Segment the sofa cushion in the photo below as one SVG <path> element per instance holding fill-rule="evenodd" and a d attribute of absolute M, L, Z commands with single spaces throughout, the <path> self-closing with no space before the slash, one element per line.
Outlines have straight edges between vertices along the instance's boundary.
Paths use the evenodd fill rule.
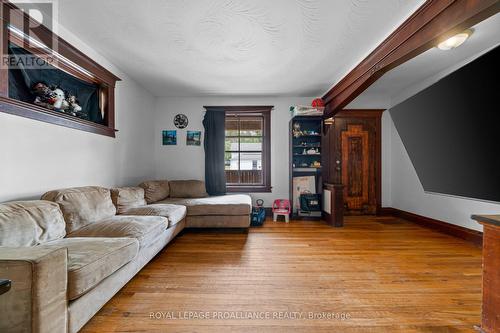
<path fill-rule="evenodd" d="M 181 221 L 186 217 L 187 209 L 186 207 L 181 205 L 165 204 L 153 204 L 150 205 L 139 207 L 130 208 L 123 213 L 126 215 L 151 216 L 162 216 L 167 218 L 169 222 L 169 228 L 175 225 Z"/>
<path fill-rule="evenodd" d="M 214 196 L 203 198 L 190 199 L 170 198 L 164 200 L 158 203 L 167 203 L 187 206 L 187 215 L 190 216 L 219 215 L 236 216 L 245 215 L 249 215 L 251 211 L 251 197 L 247 195 L 239 194 L 234 195 Z"/>
<path fill-rule="evenodd" d="M 175 198 L 201 198 L 209 196 L 206 191 L 205 182 L 197 180 L 177 180 L 169 182 L 170 190 L 170 197 Z"/>
<path fill-rule="evenodd" d="M 119 215 L 102 221 L 90 224 L 68 235 L 67 237 L 125 237 L 136 238 L 139 242 L 141 247 L 148 245 L 153 241 L 163 232 L 168 228 L 168 218 L 157 216 L 131 216 Z"/>
<path fill-rule="evenodd" d="M 51 247 L 64 247 L 68 249 L 68 299 L 73 300 L 81 296 L 101 282 L 104 279 L 132 260 L 137 255 L 139 246 L 137 240 L 132 238 L 65 238 L 45 244 Z"/>
<path fill-rule="evenodd" d="M 63 213 L 66 224 L 66 232 L 70 233 L 89 224 L 114 216 L 116 213 L 116 209 L 112 202 L 109 190 L 101 187 L 90 186 L 88 187 L 73 188 L 50 191 L 43 195 L 42 199 L 56 202 L 60 207 Z"/>
<path fill-rule="evenodd" d="M 65 225 L 62 213 L 58 205 L 49 201 L 35 200 L 37 201 L 20 201 L 0 204 L 0 246 L 10 246 L 14 247 L 21 246 L 31 246 L 62 238 L 65 236 Z"/>
<path fill-rule="evenodd" d="M 121 188 L 117 188 L 111 189 L 111 197 L 114 205 L 115 205 L 118 214 L 121 214 L 128 209 L 133 207 L 137 207 L 146 205 L 145 196 L 145 190 L 141 187 L 123 187 Z"/>
<path fill-rule="evenodd" d="M 145 192 L 145 199 L 148 204 L 154 203 L 158 201 L 162 200 L 168 197 L 170 192 L 169 186 L 169 182 L 166 180 L 154 180 L 152 181 L 147 181 L 140 184 L 139 183 L 139 187 L 143 188 Z"/>

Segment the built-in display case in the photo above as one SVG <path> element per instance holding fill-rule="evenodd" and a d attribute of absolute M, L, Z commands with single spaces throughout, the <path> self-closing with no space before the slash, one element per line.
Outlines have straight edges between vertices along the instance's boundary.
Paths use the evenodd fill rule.
<path fill-rule="evenodd" d="M 294 218 L 304 217 L 311 218 L 321 218 L 321 210 L 312 212 L 301 209 L 300 202 L 300 193 L 319 194 L 319 203 L 321 206 L 321 195 L 323 187 L 322 182 L 322 167 L 321 163 L 322 157 L 322 133 L 323 121 L 321 116 L 295 116 L 290 120 L 289 130 L 290 180 L 290 201 L 292 205 Z"/>
<path fill-rule="evenodd" d="M 116 82 L 121 80 L 46 27 L 41 25 L 12 3 L 2 0 L 1 5 L 0 52 L 2 56 L 0 71 L 0 112 L 12 114 L 89 132 L 114 137 L 116 131 L 115 126 L 114 91 Z"/>

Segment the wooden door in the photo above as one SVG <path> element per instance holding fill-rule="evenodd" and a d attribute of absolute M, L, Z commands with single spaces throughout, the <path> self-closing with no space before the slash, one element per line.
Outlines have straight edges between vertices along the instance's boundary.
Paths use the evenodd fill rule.
<path fill-rule="evenodd" d="M 340 183 L 344 185 L 344 197 L 345 215 L 376 214 L 380 208 L 380 197 L 381 189 L 380 170 L 381 166 L 380 159 L 381 150 L 380 143 L 380 124 L 381 110 L 375 110 L 346 110 L 339 113 L 335 118 L 334 128 L 331 145 L 333 152 L 334 160 L 330 162 L 329 168 L 335 183 Z"/>

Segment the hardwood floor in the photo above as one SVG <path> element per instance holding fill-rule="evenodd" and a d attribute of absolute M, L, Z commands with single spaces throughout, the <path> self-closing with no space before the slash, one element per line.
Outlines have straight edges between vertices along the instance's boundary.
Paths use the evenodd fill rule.
<path fill-rule="evenodd" d="M 263 228 L 251 228 L 248 234 L 223 233 L 185 233 L 169 245 L 130 282 L 84 327 L 83 332 L 343 332 L 474 332 L 473 325 L 480 324 L 481 290 L 481 249 L 463 240 L 439 233 L 393 217 L 345 217 L 345 228 L 332 228 L 321 222 L 293 221 L 288 225 L 282 222 L 267 221 Z M 188 319 L 190 311 L 192 316 L 207 312 L 210 319 Z M 321 317 L 323 313 L 343 314 L 345 319 Z M 232 319 L 217 319 L 218 316 L 232 316 Z M 315 319 L 308 318 L 310 313 L 320 317 Z M 163 319 L 150 318 L 151 314 Z"/>

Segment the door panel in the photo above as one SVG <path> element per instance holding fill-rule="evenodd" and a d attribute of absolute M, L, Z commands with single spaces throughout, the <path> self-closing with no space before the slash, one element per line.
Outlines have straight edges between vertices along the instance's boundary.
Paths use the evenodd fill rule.
<path fill-rule="evenodd" d="M 342 131 L 341 138 L 341 149 L 342 161 L 341 165 L 342 175 L 342 182 L 345 186 L 344 200 L 349 210 L 363 211 L 364 205 L 369 205 L 369 169 L 370 165 L 369 146 L 369 132 L 363 129 L 363 125 L 348 125 L 347 131 Z"/>
<path fill-rule="evenodd" d="M 336 183 L 344 184 L 344 195 L 345 215 L 376 214 L 380 203 L 380 181 L 379 177 L 380 169 L 380 120 L 381 112 L 367 113 L 362 111 L 358 117 L 356 111 L 345 110 L 335 117 L 335 122 L 330 132 L 330 151 L 333 158 L 330 162 L 329 168 L 330 178 Z"/>

